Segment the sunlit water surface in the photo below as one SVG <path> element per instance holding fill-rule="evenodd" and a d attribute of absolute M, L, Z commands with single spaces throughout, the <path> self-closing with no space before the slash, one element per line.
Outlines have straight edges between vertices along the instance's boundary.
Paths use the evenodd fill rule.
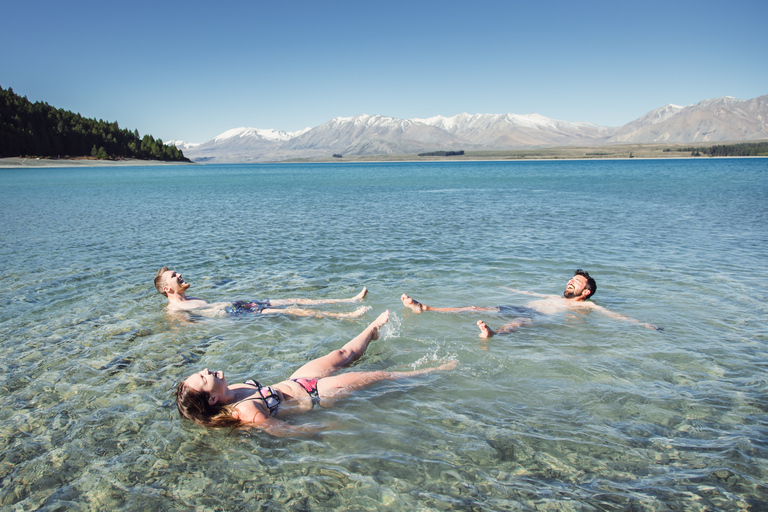
<path fill-rule="evenodd" d="M 758 510 L 768 507 L 768 305 L 768 159 L 705 160 L 198 166 L 0 170 L 0 507 L 13 510 Z M 455 358 L 458 369 L 374 386 L 331 408 L 290 420 L 332 425 L 326 433 L 310 439 L 273 438 L 259 433 L 207 431 L 179 418 L 171 393 L 179 380 L 205 367 L 225 370 L 231 382 L 253 377 L 267 383 L 283 380 L 303 362 L 341 346 L 386 308 L 392 310 L 392 320 L 355 369 L 419 369 Z M 213 301 L 295 297 L 350 297 L 367 285 L 369 312 L 355 320 L 289 317 L 171 318 L 151 283 L 156 270 L 164 263 L 184 273 L 194 295 Z M 531 298 L 509 288 L 560 294 L 575 268 L 586 268 L 599 282 L 594 302 L 612 311 L 665 327 L 658 332 L 596 313 L 542 317 L 532 326 L 484 342 L 478 336 L 477 319 L 496 327 L 510 318 L 500 314 L 413 314 L 398 299 L 403 292 L 431 305 L 525 305 Z M 356 306 L 342 304 L 315 308 L 347 312 Z"/>

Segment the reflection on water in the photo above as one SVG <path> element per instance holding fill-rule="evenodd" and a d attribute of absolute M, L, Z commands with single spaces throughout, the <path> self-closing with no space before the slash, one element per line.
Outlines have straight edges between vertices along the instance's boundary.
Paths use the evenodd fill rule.
<path fill-rule="evenodd" d="M 688 161 L 234 166 L 0 170 L 0 391 L 0 505 L 7 509 L 444 510 L 759 510 L 767 506 L 766 268 L 768 257 L 768 179 L 765 159 Z M 256 433 L 210 432 L 180 420 L 171 395 L 177 381 L 204 367 L 226 370 L 231 379 L 282 380 L 305 361 L 342 345 L 386 308 L 393 319 L 357 366 L 361 369 L 411 369 L 454 357 L 461 364 L 455 371 L 378 384 L 329 409 L 291 420 L 332 424 L 329 432 L 312 439 L 276 439 Z M 369 312 L 360 319 L 269 317 L 216 319 L 167 317 L 150 280 L 163 263 L 183 271 L 194 295 L 211 300 L 350 297 L 367 285 Z M 611 310 L 665 327 L 661 333 L 597 314 L 549 316 L 518 332 L 484 341 L 478 338 L 477 319 L 496 327 L 508 319 L 504 314 L 413 314 L 399 303 L 402 292 L 432 305 L 524 306 L 530 299 L 507 288 L 559 294 L 575 268 L 587 268 L 599 281 L 595 302 Z M 337 304 L 321 308 L 350 311 L 355 305 Z"/>

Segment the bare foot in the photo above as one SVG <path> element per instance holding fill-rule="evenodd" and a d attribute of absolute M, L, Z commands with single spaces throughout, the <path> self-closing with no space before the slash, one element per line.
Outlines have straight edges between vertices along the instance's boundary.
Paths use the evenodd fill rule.
<path fill-rule="evenodd" d="M 491 337 L 496 333 L 490 329 L 482 320 L 478 320 L 477 324 L 481 331 L 479 335 L 480 338 L 489 338 Z"/>
<path fill-rule="evenodd" d="M 372 329 L 371 336 L 371 340 L 377 340 L 379 337 L 379 329 L 383 326 L 388 322 L 390 313 L 388 309 L 375 320 L 370 324 L 369 328 Z"/>
<path fill-rule="evenodd" d="M 410 309 L 415 313 L 420 313 L 425 310 L 425 306 L 411 298 L 404 293 L 401 297 L 403 304 Z"/>
<path fill-rule="evenodd" d="M 368 291 L 367 287 L 363 287 L 362 291 L 354 297 L 352 298 L 355 300 L 361 301 L 367 295 Z"/>

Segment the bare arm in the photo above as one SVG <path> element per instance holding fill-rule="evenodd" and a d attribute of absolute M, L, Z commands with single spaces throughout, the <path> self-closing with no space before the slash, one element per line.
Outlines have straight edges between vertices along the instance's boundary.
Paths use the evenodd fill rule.
<path fill-rule="evenodd" d="M 609 317 L 629 322 L 638 324 L 646 328 L 653 330 L 657 330 L 661 331 L 664 328 L 649 323 L 645 323 L 633 318 L 617 313 L 611 311 L 603 307 L 590 302 L 592 309 L 599 311 Z"/>
<path fill-rule="evenodd" d="M 262 431 L 270 435 L 278 437 L 311 437 L 318 434 L 330 427 L 319 425 L 292 425 L 283 421 L 270 417 L 259 423 L 244 423 L 244 426 L 252 427 Z"/>
<path fill-rule="evenodd" d="M 328 428 L 318 425 L 293 425 L 265 414 L 265 412 L 253 402 L 245 402 L 237 406 L 236 412 L 236 416 L 240 419 L 244 426 L 254 428 L 263 431 L 268 434 L 278 437 L 311 437 Z"/>

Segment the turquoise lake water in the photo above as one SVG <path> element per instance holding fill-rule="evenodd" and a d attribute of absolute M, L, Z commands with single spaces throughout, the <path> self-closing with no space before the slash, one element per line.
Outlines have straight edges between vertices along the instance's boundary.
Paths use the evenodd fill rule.
<path fill-rule="evenodd" d="M 768 159 L 694 159 L 607 161 L 159 166 L 112 168 L 0 169 L 0 508 L 19 510 L 765 510 L 768 499 Z M 456 370 L 375 385 L 336 405 L 289 421 L 332 425 L 323 435 L 308 439 L 274 438 L 261 433 L 208 431 L 179 418 L 172 393 L 178 381 L 203 368 L 226 370 L 230 383 L 254 377 L 267 384 L 283 380 L 304 362 L 341 346 L 386 308 L 393 318 L 354 369 L 415 369 L 456 359 Z M 165 263 L 192 283 L 189 294 L 210 300 L 349 297 L 368 286 L 367 313 L 359 319 L 272 317 L 205 318 L 168 316 L 151 280 Z M 480 340 L 477 319 L 496 327 L 511 318 L 503 313 L 413 314 L 398 299 L 403 292 L 432 306 L 524 306 L 532 299 L 511 289 L 560 295 L 576 267 L 588 270 L 598 282 L 594 302 L 612 311 L 665 328 L 658 332 L 595 312 L 544 316 L 513 334 Z M 349 312 L 357 305 L 337 304 L 313 308 Z"/>

